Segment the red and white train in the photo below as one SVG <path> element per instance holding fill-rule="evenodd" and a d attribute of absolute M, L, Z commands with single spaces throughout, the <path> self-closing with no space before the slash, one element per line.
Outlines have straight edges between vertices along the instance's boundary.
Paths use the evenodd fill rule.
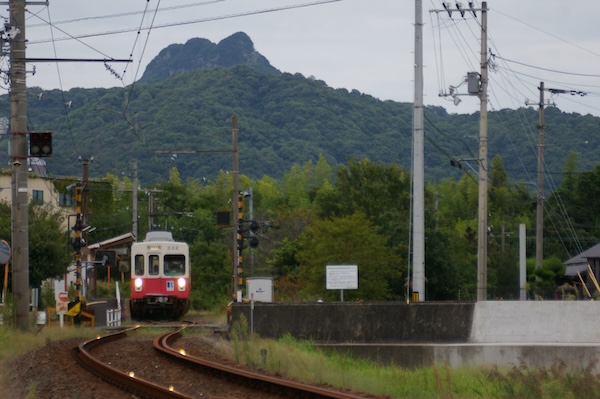
<path fill-rule="evenodd" d="M 168 318 L 177 319 L 187 313 L 190 301 L 190 294 L 191 270 L 189 254 L 189 247 L 186 243 L 173 241 L 172 233 L 163 231 L 148 232 L 143 242 L 133 243 L 131 249 L 131 298 L 130 303 L 131 315 L 133 319 L 154 318 Z"/>

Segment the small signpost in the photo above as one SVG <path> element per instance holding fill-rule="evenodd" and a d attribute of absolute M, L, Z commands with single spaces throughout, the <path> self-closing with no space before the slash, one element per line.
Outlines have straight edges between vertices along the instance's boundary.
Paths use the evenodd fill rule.
<path fill-rule="evenodd" d="M 68 310 L 68 293 L 65 291 L 59 291 L 56 295 L 56 313 L 59 317 L 60 323 L 60 327 L 64 327 L 64 315 L 67 314 Z"/>
<path fill-rule="evenodd" d="M 358 289 L 358 265 L 326 265 L 326 288 L 329 290 L 334 290 L 339 289 L 341 292 L 341 302 L 345 301 L 343 293 L 345 289 Z"/>

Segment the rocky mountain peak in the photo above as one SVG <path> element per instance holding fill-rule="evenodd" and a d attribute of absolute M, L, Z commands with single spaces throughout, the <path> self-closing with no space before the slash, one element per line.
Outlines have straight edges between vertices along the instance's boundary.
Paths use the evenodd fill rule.
<path fill-rule="evenodd" d="M 262 72 L 273 73 L 280 73 L 280 71 L 273 67 L 265 57 L 255 50 L 253 42 L 245 32 L 237 32 L 216 44 L 204 38 L 194 38 L 189 40 L 184 44 L 172 44 L 162 50 L 148 65 L 140 82 L 153 82 L 165 79 L 175 74 L 197 69 L 208 69 L 218 67 L 228 67 L 236 65 L 249 65 Z"/>

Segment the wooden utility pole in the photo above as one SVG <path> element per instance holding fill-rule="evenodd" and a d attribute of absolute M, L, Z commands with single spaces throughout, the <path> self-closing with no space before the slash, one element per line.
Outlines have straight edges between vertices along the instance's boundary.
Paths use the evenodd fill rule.
<path fill-rule="evenodd" d="M 10 20 L 10 31 L 15 32 L 10 38 L 10 97 L 11 119 L 11 155 L 12 167 L 11 171 L 12 181 L 12 211 L 11 216 L 13 257 L 12 258 L 13 266 L 12 285 L 15 320 L 17 328 L 28 332 L 30 328 L 29 313 L 29 261 L 28 228 L 28 155 L 26 72 L 25 5 L 25 0 L 10 0 L 9 4 Z"/>
<path fill-rule="evenodd" d="M 538 146 L 537 169 L 537 201 L 536 224 L 536 257 L 535 268 L 543 268 L 543 224 L 544 186 L 544 172 L 543 168 L 544 160 L 544 82 L 540 82 L 539 122 L 538 125 Z"/>

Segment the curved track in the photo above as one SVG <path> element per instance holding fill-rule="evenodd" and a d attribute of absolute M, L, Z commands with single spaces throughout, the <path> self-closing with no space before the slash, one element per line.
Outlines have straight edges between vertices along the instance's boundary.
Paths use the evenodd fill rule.
<path fill-rule="evenodd" d="M 221 364 L 195 357 L 187 355 L 179 350 L 172 347 L 171 344 L 181 333 L 183 328 L 177 331 L 164 334 L 154 339 L 154 347 L 158 350 L 169 356 L 176 358 L 184 362 L 192 363 L 215 374 L 219 374 L 224 377 L 230 379 L 234 378 L 240 383 L 249 385 L 259 390 L 270 392 L 278 392 L 282 397 L 289 398 L 297 398 L 295 397 L 317 399 L 325 398 L 344 399 L 358 399 L 362 397 L 340 392 L 324 388 L 313 386 L 269 376 Z"/>
<path fill-rule="evenodd" d="M 173 348 L 172 345 L 186 326 L 182 326 L 175 331 L 164 334 L 154 339 L 154 347 L 163 354 L 194 368 L 200 373 L 208 373 L 216 378 L 224 379 L 230 382 L 247 386 L 258 393 L 263 392 L 276 395 L 284 398 L 304 398 L 319 399 L 323 398 L 344 399 L 359 399 L 359 396 L 273 377 L 245 370 L 188 355 L 178 349 Z M 140 327 L 134 327 L 128 329 L 84 342 L 78 348 L 74 349 L 74 354 L 78 362 L 88 370 L 108 382 L 141 398 L 169 399 L 173 398 L 186 399 L 192 399 L 193 397 L 173 390 L 173 388 L 165 387 L 118 370 L 96 359 L 90 352 L 96 347 L 115 340 L 125 338 L 128 332 Z"/>
<path fill-rule="evenodd" d="M 96 359 L 90 352 L 93 348 L 111 341 L 124 338 L 127 332 L 137 329 L 138 327 L 128 329 L 84 342 L 78 348 L 74 349 L 74 355 L 79 363 L 89 371 L 111 384 L 115 385 L 124 390 L 132 393 L 142 398 L 155 399 L 193 399 L 192 397 L 170 390 L 169 388 L 158 385 L 146 380 L 138 378 L 128 373 L 122 372 Z"/>

